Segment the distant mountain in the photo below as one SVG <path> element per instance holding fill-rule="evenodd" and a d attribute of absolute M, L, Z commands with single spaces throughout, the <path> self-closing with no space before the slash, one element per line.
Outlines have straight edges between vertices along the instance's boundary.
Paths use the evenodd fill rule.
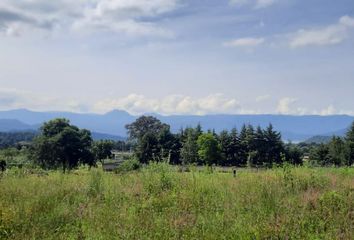
<path fill-rule="evenodd" d="M 0 132 L 20 131 L 33 130 L 37 129 L 35 127 L 28 124 L 26 124 L 16 119 L 0 119 Z"/>
<path fill-rule="evenodd" d="M 123 141 L 127 139 L 125 137 L 113 135 L 107 134 L 102 133 L 92 132 L 92 138 L 95 140 L 108 140 L 119 141 Z"/>
<path fill-rule="evenodd" d="M 325 144 L 329 143 L 333 137 L 334 136 L 314 136 L 310 138 L 303 142 L 303 143 L 310 144 L 323 144 L 321 143 Z"/>
<path fill-rule="evenodd" d="M 235 127 L 240 129 L 243 124 L 250 124 L 257 126 L 265 127 L 271 122 L 277 131 L 281 132 L 284 140 L 290 140 L 294 142 L 303 141 L 314 136 L 329 136 L 334 135 L 328 133 L 341 133 L 354 121 L 354 117 L 345 115 L 321 116 L 312 115 L 302 116 L 278 115 L 225 115 L 221 114 L 215 115 L 196 116 L 192 115 L 179 115 L 165 116 L 153 114 L 162 121 L 170 125 L 172 131 L 177 132 L 180 128 L 189 126 L 193 127 L 200 123 L 204 129 L 214 129 L 218 131 Z M 0 129 L 15 130 L 36 129 L 45 121 L 59 117 L 70 119 L 72 123 L 82 128 L 85 128 L 95 132 L 106 134 L 113 136 L 119 136 L 126 137 L 126 132 L 125 125 L 134 121 L 139 116 L 134 116 L 124 111 L 115 110 L 104 114 L 89 114 L 65 112 L 36 112 L 22 109 L 7 111 L 0 111 L 0 119 L 3 119 L 4 124 L 0 123 Z M 12 125 L 8 122 L 6 123 L 9 119 L 18 120 Z"/>

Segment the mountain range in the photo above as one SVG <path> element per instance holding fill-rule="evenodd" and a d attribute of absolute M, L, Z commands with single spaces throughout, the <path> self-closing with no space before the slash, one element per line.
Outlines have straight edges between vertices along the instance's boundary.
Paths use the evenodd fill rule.
<path fill-rule="evenodd" d="M 243 124 L 250 124 L 257 126 L 265 127 L 271 122 L 276 130 L 280 131 L 284 140 L 289 140 L 294 142 L 303 141 L 314 136 L 330 136 L 334 135 L 343 136 L 347 129 L 354 120 L 354 116 L 342 115 L 321 116 L 315 115 L 294 116 L 290 115 L 231 115 L 223 114 L 196 116 L 198 115 L 177 115 L 165 116 L 157 114 L 148 114 L 154 116 L 171 126 L 171 131 L 176 132 L 183 127 L 189 126 L 193 127 L 200 123 L 205 130 L 210 129 L 214 129 L 218 132 L 225 129 L 230 129 L 234 127 L 241 128 Z M 39 126 L 44 122 L 58 117 L 70 119 L 71 123 L 83 128 L 91 130 L 96 139 L 111 139 L 118 140 L 126 137 L 126 132 L 125 125 L 130 123 L 139 117 L 120 110 L 114 110 L 105 114 L 80 113 L 66 112 L 37 112 L 24 109 L 15 109 L 17 110 L 0 111 L 0 131 L 4 132 L 13 131 L 38 130 Z"/>

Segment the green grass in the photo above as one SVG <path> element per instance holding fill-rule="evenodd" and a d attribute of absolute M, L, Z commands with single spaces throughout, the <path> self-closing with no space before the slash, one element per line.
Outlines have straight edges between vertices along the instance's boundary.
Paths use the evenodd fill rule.
<path fill-rule="evenodd" d="M 81 169 L 65 175 L 59 172 L 39 173 L 33 171 L 29 173 L 24 170 L 10 170 L 0 179 L 0 239 L 185 239 L 354 239 L 354 169 L 326 169 L 290 168 L 258 171 L 252 170 L 241 170 L 235 179 L 231 173 L 210 173 L 209 171 L 181 173 L 169 166 L 162 164 L 153 164 L 139 171 L 120 175 L 103 172 L 97 169 L 87 170 Z"/>

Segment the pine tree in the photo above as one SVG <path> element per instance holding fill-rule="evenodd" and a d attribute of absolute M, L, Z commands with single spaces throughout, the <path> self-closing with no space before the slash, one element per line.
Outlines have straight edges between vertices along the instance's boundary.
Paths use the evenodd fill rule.
<path fill-rule="evenodd" d="M 284 148 L 283 143 L 281 139 L 281 135 L 279 132 L 275 131 L 271 123 L 269 125 L 264 132 L 264 136 L 266 144 L 267 154 L 266 160 L 267 164 L 277 163 L 278 164 L 282 163 L 283 159 L 282 158 L 282 153 L 284 153 Z"/>
<path fill-rule="evenodd" d="M 349 130 L 346 135 L 347 154 L 347 160 L 346 164 L 349 166 L 353 165 L 354 161 L 354 122 L 353 122 Z"/>
<path fill-rule="evenodd" d="M 248 158 L 250 150 L 248 140 L 248 136 L 247 129 L 246 125 L 243 125 L 241 129 L 239 137 L 240 147 L 239 153 L 238 162 L 243 165 L 246 165 L 248 161 Z"/>
<path fill-rule="evenodd" d="M 239 136 L 236 128 L 233 128 L 230 133 L 229 137 L 231 142 L 230 141 L 231 146 L 230 153 L 230 161 L 232 166 L 241 166 L 246 164 L 246 162 L 242 162 L 241 153 L 241 144 Z"/>
<path fill-rule="evenodd" d="M 186 130 L 185 128 L 185 139 L 182 143 L 182 147 L 180 153 L 182 161 L 182 164 L 188 164 L 197 163 L 199 159 L 198 156 L 198 150 L 197 139 L 198 131 L 195 131 L 197 130 L 191 128 L 187 128 Z"/>
<path fill-rule="evenodd" d="M 345 144 L 343 140 L 339 137 L 336 137 L 334 136 L 331 141 L 328 145 L 329 151 L 329 157 L 330 163 L 335 165 L 338 166 L 345 165 L 346 161 L 345 156 Z"/>

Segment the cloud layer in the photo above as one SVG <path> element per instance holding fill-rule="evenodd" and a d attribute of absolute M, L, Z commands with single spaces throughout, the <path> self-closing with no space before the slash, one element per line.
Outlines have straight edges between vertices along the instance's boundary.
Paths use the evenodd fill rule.
<path fill-rule="evenodd" d="M 171 37 L 173 33 L 159 26 L 153 22 L 152 18 L 174 10 L 178 7 L 178 0 L 77 0 L 73 1 L 69 0 L 58 0 L 54 1 L 40 0 L 24 0 L 20 1 L 4 0 L 0 4 L 0 29 L 8 35 L 18 35 L 35 30 L 50 30 L 63 29 L 84 32 L 89 32 L 105 31 L 121 33 L 129 35 Z"/>
<path fill-rule="evenodd" d="M 273 111 L 264 111 L 254 110 L 247 108 L 235 98 L 230 98 L 226 97 L 222 94 L 212 94 L 204 97 L 196 98 L 190 96 L 180 95 L 170 95 L 160 98 L 150 98 L 143 95 L 135 94 L 131 94 L 125 97 L 109 98 L 89 103 L 75 99 L 61 99 L 44 95 L 40 95 L 30 92 L 13 89 L 0 88 L 0 110 L 4 110 L 26 108 L 39 111 L 62 111 L 85 112 L 105 113 L 115 109 L 124 110 L 132 114 L 137 115 L 148 113 L 157 113 L 165 115 L 194 115 L 217 114 L 273 114 L 296 115 L 304 115 L 308 114 L 323 115 L 343 114 L 354 115 L 353 111 L 338 110 L 333 104 L 326 106 L 321 109 L 314 109 L 310 110 L 300 106 L 298 99 L 290 97 L 286 97 L 279 99 Z M 260 105 L 265 101 L 271 101 L 271 95 L 264 95 L 256 98 L 255 101 L 256 105 Z"/>
<path fill-rule="evenodd" d="M 94 106 L 94 110 L 98 112 L 106 112 L 115 109 L 123 109 L 135 114 L 139 114 L 148 112 L 152 112 L 164 114 L 186 114 L 201 115 L 209 113 L 238 113 L 241 109 L 240 103 L 236 99 L 224 97 L 222 94 L 215 94 L 200 98 L 193 98 L 189 96 L 177 95 L 173 95 L 167 96 L 161 99 L 151 98 L 136 94 L 131 94 L 126 97 L 114 99 L 107 99 L 97 102 Z"/>

